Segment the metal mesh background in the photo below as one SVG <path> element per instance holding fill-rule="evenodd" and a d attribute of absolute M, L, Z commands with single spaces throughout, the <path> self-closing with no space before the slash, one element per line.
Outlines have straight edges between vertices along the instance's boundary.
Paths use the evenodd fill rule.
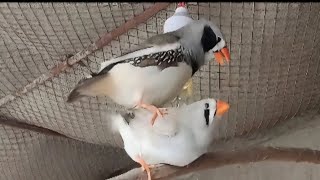
<path fill-rule="evenodd" d="M 56 136 L 48 136 L 41 134 L 6 126 L 0 126 L 0 133 L 1 137 L 0 146 L 0 179 L 24 180 L 61 179 L 81 179 L 85 180 L 92 179 L 103 179 L 115 170 L 119 169 L 132 163 L 122 150 L 98 145 L 94 145 Z"/>
<path fill-rule="evenodd" d="M 208 97 L 218 98 L 228 101 L 231 106 L 229 113 L 225 116 L 216 133 L 216 139 L 227 139 L 276 126 L 280 122 L 286 121 L 310 110 L 319 112 L 320 90 L 319 48 L 320 36 L 319 29 L 320 3 L 190 3 L 187 8 L 194 19 L 205 18 L 213 21 L 219 26 L 224 34 L 230 50 L 232 60 L 228 66 L 219 66 L 214 62 L 204 66 L 194 77 L 194 97 L 190 101 Z M 70 179 L 97 179 L 118 167 L 130 162 L 124 153 L 107 146 L 119 146 L 120 139 L 110 131 L 107 113 L 123 110 L 107 98 L 89 98 L 73 104 L 65 103 L 66 97 L 76 83 L 88 73 L 88 69 L 75 64 L 72 68 L 8 103 L 0 106 L 0 114 L 2 119 L 18 121 L 49 129 L 76 140 L 67 139 L 20 129 L 5 125 L 0 127 L 1 140 L 0 145 L 2 179 L 35 179 L 34 174 L 40 173 L 43 178 L 60 179 L 52 174 L 59 170 Z M 19 3 L 0 3 L 0 100 L 17 91 L 59 63 L 67 54 L 74 54 L 87 47 L 104 33 L 110 31 L 124 23 L 154 4 L 151 3 Z M 95 72 L 102 61 L 127 51 L 139 44 L 147 38 L 162 32 L 164 21 L 173 14 L 177 4 L 171 4 L 168 8 L 160 12 L 155 16 L 112 41 L 109 45 L 89 56 L 87 61 L 90 68 Z M 75 170 L 65 172 L 70 165 Z M 96 163 L 91 169 L 89 163 Z M 50 165 L 58 169 L 50 169 Z M 124 161 L 113 160 L 118 158 Z"/>

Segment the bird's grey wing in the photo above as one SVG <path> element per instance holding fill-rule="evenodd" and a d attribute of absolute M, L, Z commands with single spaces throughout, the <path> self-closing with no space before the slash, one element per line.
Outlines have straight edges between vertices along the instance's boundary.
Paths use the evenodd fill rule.
<path fill-rule="evenodd" d="M 174 31 L 175 32 L 170 32 L 153 36 L 154 37 L 151 37 L 145 41 L 144 46 L 160 46 L 168 44 L 178 43 L 181 37 Z"/>
<path fill-rule="evenodd" d="M 179 42 L 180 37 L 178 36 L 174 33 L 170 32 L 171 33 L 168 33 L 156 35 L 146 40 L 144 43 L 127 53 L 121 55 L 123 56 L 127 55 L 129 57 L 128 58 L 118 61 L 111 63 L 107 66 L 103 68 L 100 72 L 94 75 L 95 76 L 96 76 L 108 73 L 113 67 L 119 64 L 124 63 L 130 63 L 134 66 L 144 67 L 151 66 L 157 66 L 161 69 L 164 69 L 170 66 L 177 66 L 177 62 L 182 61 L 182 51 L 178 49 L 174 49 L 166 52 L 151 53 L 150 55 L 134 56 L 131 57 L 130 54 L 141 50 L 157 46 L 158 47 L 159 47 Z M 172 58 L 172 60 L 171 60 L 167 58 Z"/>
<path fill-rule="evenodd" d="M 168 33 L 160 34 L 153 36 L 149 38 L 141 44 L 137 46 L 129 51 L 122 54 L 121 56 L 123 56 L 140 50 L 156 46 L 160 46 L 170 44 L 177 43 L 180 39 L 180 35 L 179 37 L 176 33 L 170 32 Z"/>

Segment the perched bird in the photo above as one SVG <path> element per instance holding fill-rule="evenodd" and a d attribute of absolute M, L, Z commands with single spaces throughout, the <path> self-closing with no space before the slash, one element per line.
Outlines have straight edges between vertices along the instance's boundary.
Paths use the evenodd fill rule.
<path fill-rule="evenodd" d="M 153 126 L 148 125 L 149 119 L 153 114 L 143 109 L 134 110 L 134 117 L 125 119 L 124 117 L 118 114 L 116 115 L 112 115 L 112 125 L 114 131 L 120 133 L 124 143 L 124 149 L 131 158 L 142 166 L 147 171 L 149 180 L 151 179 L 150 166 L 162 164 L 167 164 L 177 166 L 186 166 L 208 151 L 207 150 L 213 139 L 213 131 L 217 121 L 224 113 L 228 111 L 229 105 L 225 102 L 213 99 L 204 99 L 188 105 L 182 106 L 179 108 L 168 108 L 168 115 L 158 119 Z"/>
<path fill-rule="evenodd" d="M 165 21 L 163 28 L 163 32 L 165 33 L 175 31 L 179 29 L 192 22 L 193 22 L 193 20 L 190 15 L 186 6 L 186 3 L 182 2 L 178 3 L 178 4 L 174 14 Z M 180 95 L 187 97 L 192 95 L 192 90 L 193 86 L 192 82 L 192 78 L 190 78 L 184 86 Z M 177 101 L 179 107 L 179 102 L 181 98 L 178 96 L 172 101 Z"/>
<path fill-rule="evenodd" d="M 175 31 L 157 35 L 150 38 L 137 49 L 129 53 L 102 63 L 98 73 L 92 75 L 92 78 L 81 80 L 68 96 L 67 102 L 73 102 L 84 96 L 109 96 L 115 103 L 131 108 L 143 108 L 147 109 L 153 113 L 151 122 L 153 124 L 157 116 L 163 116 L 165 109 L 156 107 L 164 106 L 163 105 L 178 95 L 183 86 L 203 64 L 211 60 L 213 51 L 225 46 L 222 33 L 213 23 L 205 20 L 197 20 Z"/>

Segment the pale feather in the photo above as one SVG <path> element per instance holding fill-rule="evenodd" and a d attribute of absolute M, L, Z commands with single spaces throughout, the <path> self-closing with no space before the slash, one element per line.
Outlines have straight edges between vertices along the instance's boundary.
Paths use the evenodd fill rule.
<path fill-rule="evenodd" d="M 156 129 L 159 126 L 150 126 L 150 119 L 152 115 L 149 111 L 141 109 L 135 111 L 135 118 L 131 120 L 129 124 L 131 136 L 129 137 L 122 137 L 124 142 L 126 152 L 128 153 L 130 157 L 135 157 L 139 155 L 148 164 L 169 164 L 177 166 L 183 166 L 187 165 L 205 153 L 212 139 L 214 123 L 213 114 L 215 110 L 215 100 L 207 99 L 179 108 L 169 108 L 169 115 L 164 119 L 158 119 L 155 124 L 161 124 L 162 127 L 173 130 L 172 132 L 176 132 L 172 136 L 168 136 L 161 133 L 160 135 Z M 204 102 L 210 102 L 211 102 L 213 108 L 210 114 L 210 125 L 209 127 L 205 125 L 205 119 L 203 118 Z M 170 121 L 174 121 L 174 123 L 170 123 Z"/>

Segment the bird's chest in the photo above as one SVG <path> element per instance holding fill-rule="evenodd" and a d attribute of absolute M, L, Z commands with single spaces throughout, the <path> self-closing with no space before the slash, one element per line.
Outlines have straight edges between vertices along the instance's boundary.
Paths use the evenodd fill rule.
<path fill-rule="evenodd" d="M 192 71 L 191 67 L 184 62 L 178 62 L 176 66 L 172 66 L 161 69 L 157 66 L 153 66 L 141 67 L 126 63 L 127 64 L 122 64 L 114 68 L 110 72 L 112 79 L 112 84 L 115 90 L 116 95 L 112 96 L 116 102 L 125 105 L 129 106 L 133 106 L 141 100 L 146 103 L 157 105 L 160 105 L 178 95 L 183 86 L 192 75 Z"/>
<path fill-rule="evenodd" d="M 178 166 L 183 166 L 187 165 L 199 157 L 203 153 L 199 147 L 198 148 L 192 139 L 188 138 L 188 136 L 177 135 L 172 137 L 162 136 L 157 137 L 148 142 L 144 142 L 141 146 L 141 154 L 142 156 L 148 164 L 168 164 Z"/>

